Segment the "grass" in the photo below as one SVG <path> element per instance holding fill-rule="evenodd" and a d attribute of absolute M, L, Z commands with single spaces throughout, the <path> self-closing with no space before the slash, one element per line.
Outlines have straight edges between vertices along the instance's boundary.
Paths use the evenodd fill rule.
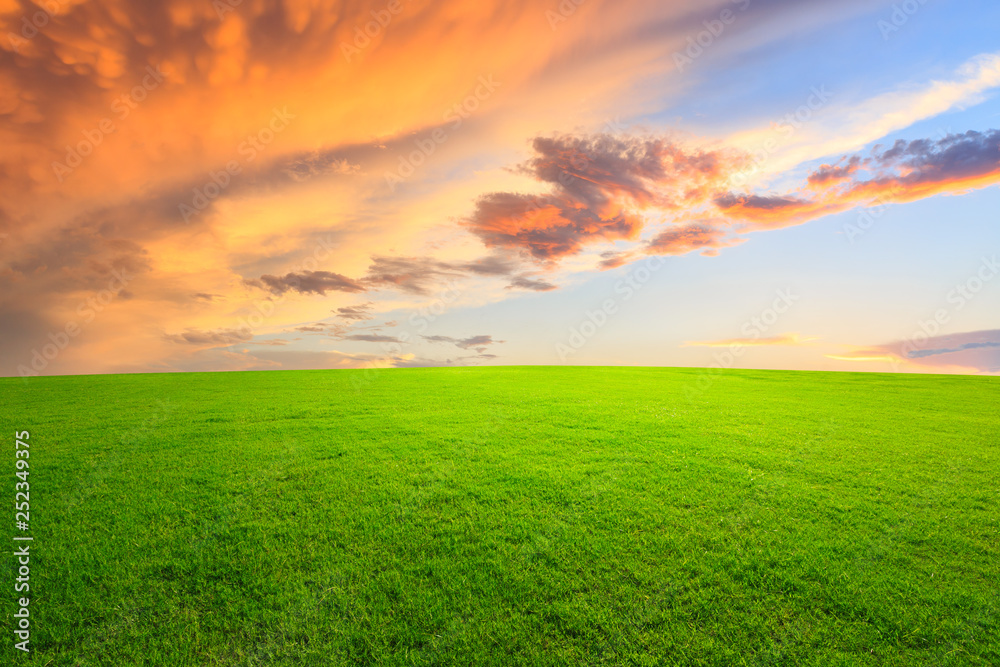
<path fill-rule="evenodd" d="M 32 653 L 26 657 L 5 644 L 14 665 L 1000 665 L 1000 499 L 1000 385 L 999 378 L 901 375 L 676 369 L 499 367 L 483 368 L 58 377 L 0 380 L 8 459 L 0 492 L 13 499 L 13 431 L 31 430 L 32 562 Z M 8 629 L 13 627 L 14 584 L 4 584 Z"/>

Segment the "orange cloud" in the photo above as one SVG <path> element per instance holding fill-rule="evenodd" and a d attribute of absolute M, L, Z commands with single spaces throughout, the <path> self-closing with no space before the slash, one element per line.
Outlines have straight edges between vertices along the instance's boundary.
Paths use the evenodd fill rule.
<path fill-rule="evenodd" d="M 703 255 L 710 256 L 716 254 L 720 248 L 728 247 L 739 243 L 743 239 L 727 238 L 727 231 L 723 229 L 704 224 L 691 224 L 683 226 L 670 228 L 660 233 L 647 243 L 644 250 L 647 254 L 656 255 L 675 255 L 682 254 L 695 250 L 701 250 Z"/>
<path fill-rule="evenodd" d="M 476 211 L 467 222 L 467 228 L 480 238 L 487 247 L 505 247 L 525 250 L 537 259 L 555 259 L 578 252 L 585 244 L 600 240 L 635 239 L 643 225 L 637 216 L 621 212 L 603 217 L 585 206 L 562 198 L 508 193 L 491 193 L 480 198 L 476 204 Z"/>
<path fill-rule="evenodd" d="M 635 240 L 645 224 L 640 212 L 651 210 L 682 210 L 702 203 L 717 182 L 721 181 L 746 158 L 736 152 L 699 148 L 686 148 L 663 138 L 616 137 L 601 134 L 582 137 L 537 138 L 532 142 L 535 155 L 516 170 L 551 188 L 549 194 L 529 195 L 506 192 L 489 193 L 477 200 L 475 211 L 464 224 L 489 247 L 506 247 L 524 250 L 537 259 L 552 260 L 578 253 L 585 246 L 600 241 Z M 695 247 L 718 246 L 706 228 L 689 227 L 673 242 L 678 249 L 685 243 Z M 665 248 L 672 240 L 667 235 L 656 243 Z"/>

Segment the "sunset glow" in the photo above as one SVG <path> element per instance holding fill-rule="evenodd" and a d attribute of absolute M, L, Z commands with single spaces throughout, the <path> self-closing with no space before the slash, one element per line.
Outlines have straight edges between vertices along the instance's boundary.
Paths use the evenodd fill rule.
<path fill-rule="evenodd" d="M 996 3 L 924 4 L 901 24 L 890 1 L 794 3 L 783 0 L 504 2 L 242 0 L 142 2 L 60 0 L 50 3 L 0 2 L 0 263 L 3 375 L 496 364 L 712 365 L 719 348 L 742 345 L 747 352 L 725 362 L 738 367 L 973 373 L 1000 373 L 998 230 L 1000 167 L 1000 52 Z M 771 317 L 778 292 L 793 295 Z"/>

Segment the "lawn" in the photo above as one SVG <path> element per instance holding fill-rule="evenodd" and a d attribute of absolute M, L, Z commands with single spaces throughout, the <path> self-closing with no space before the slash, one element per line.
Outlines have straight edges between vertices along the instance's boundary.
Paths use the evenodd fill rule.
<path fill-rule="evenodd" d="M 14 536 L 14 431 L 30 430 L 32 653 L 13 650 L 15 563 L 5 569 L 6 665 L 1000 665 L 1000 378 L 985 377 L 647 368 L 497 367 L 473 368 L 88 376 L 0 379 L 7 458 L 0 467 Z"/>

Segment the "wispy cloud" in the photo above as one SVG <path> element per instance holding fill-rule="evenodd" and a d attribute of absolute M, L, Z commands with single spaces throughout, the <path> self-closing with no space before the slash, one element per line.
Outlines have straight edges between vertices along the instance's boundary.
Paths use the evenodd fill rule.
<path fill-rule="evenodd" d="M 682 344 L 686 346 L 713 347 L 719 348 L 736 346 L 751 347 L 776 346 L 798 346 L 809 345 L 820 337 L 803 337 L 796 333 L 789 333 L 777 336 L 752 338 L 752 337 L 727 339 L 711 341 L 689 341 Z"/>
<path fill-rule="evenodd" d="M 919 343 L 913 340 L 902 341 L 865 347 L 854 346 L 845 353 L 825 355 L 833 359 L 857 362 L 887 362 L 892 369 L 949 372 L 957 368 L 967 372 L 1000 373 L 1000 330 L 985 330 L 928 337 L 924 336 L 919 337 Z"/>
<path fill-rule="evenodd" d="M 422 336 L 423 339 L 433 343 L 447 343 L 452 344 L 462 349 L 473 349 L 482 355 L 489 345 L 505 343 L 505 341 L 494 340 L 491 335 L 477 335 L 462 339 L 455 338 L 441 335 L 435 335 L 431 336 Z"/>

